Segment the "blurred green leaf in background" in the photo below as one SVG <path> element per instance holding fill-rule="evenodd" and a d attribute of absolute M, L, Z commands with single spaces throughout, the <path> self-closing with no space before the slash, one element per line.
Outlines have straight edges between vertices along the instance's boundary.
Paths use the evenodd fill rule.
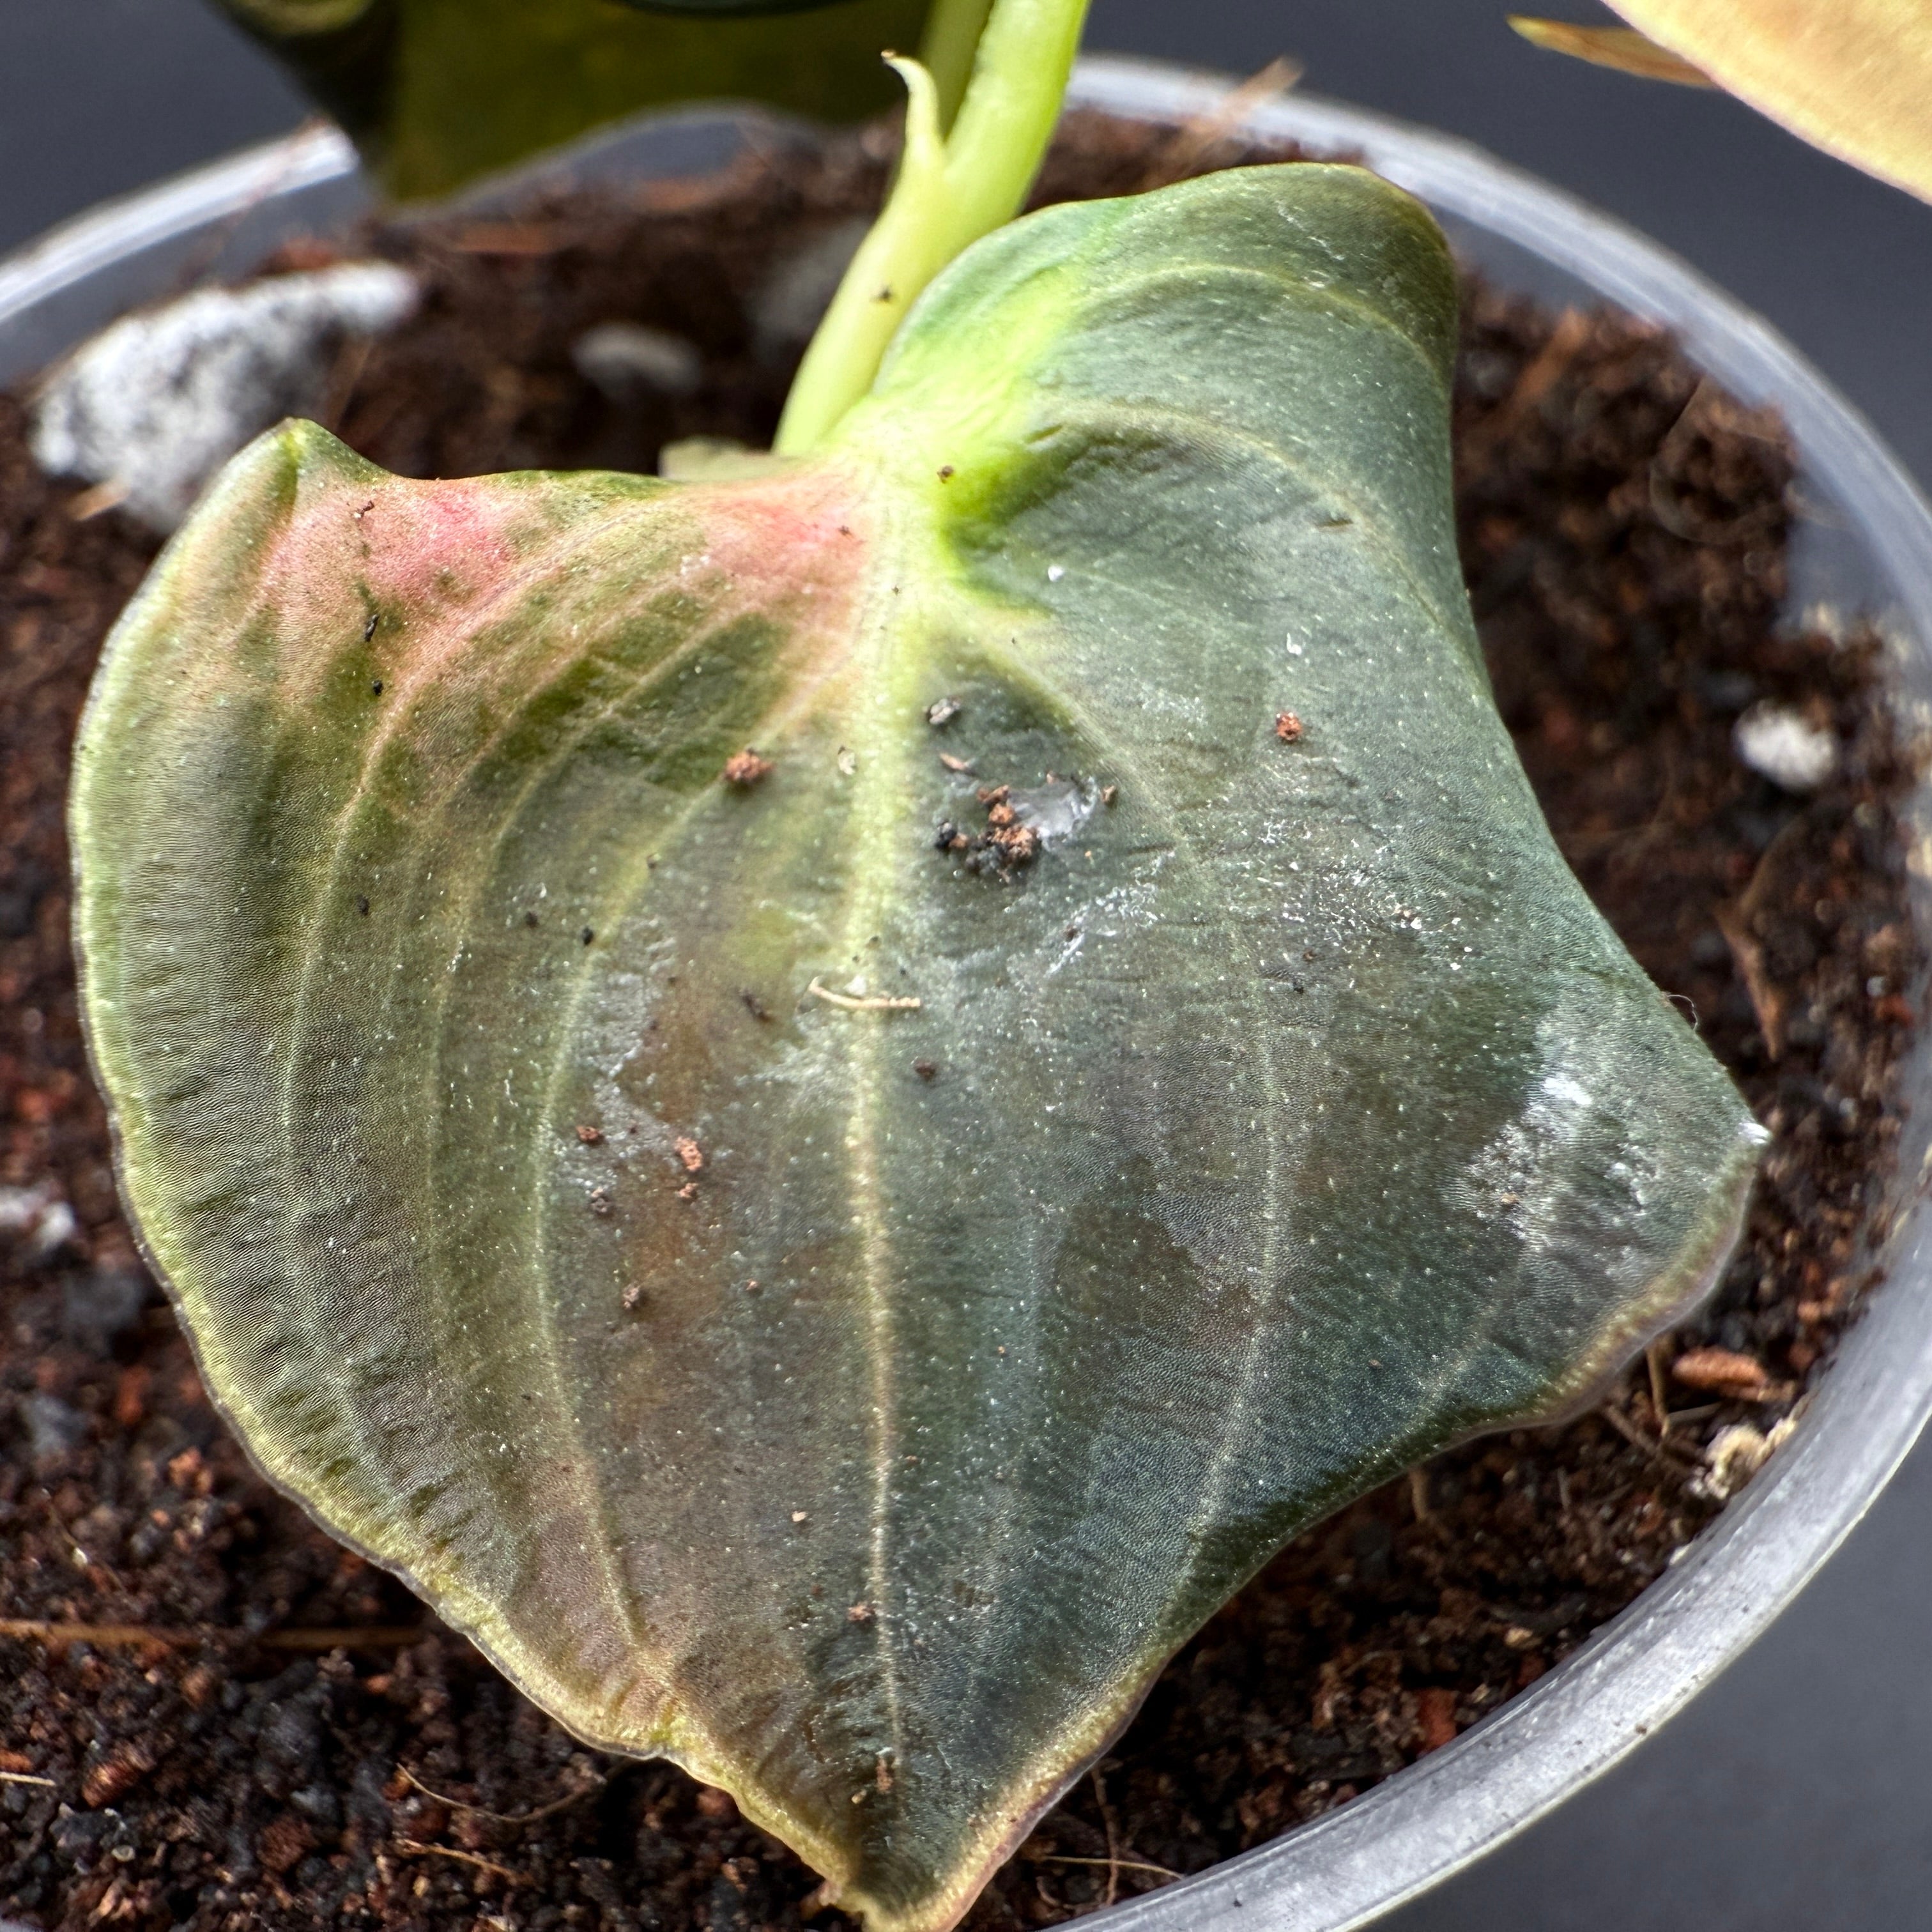
<path fill-rule="evenodd" d="M 917 46 L 927 9 L 925 0 L 838 0 L 838 4 L 743 4 L 743 0 L 683 0 L 646 9 L 616 0 L 218 0 L 223 8 L 294 70 L 310 94 L 351 135 L 388 191 L 400 200 L 430 196 L 642 108 L 698 100 L 745 99 L 821 120 L 855 120 L 893 104 L 901 89 L 878 58 L 883 50 Z"/>

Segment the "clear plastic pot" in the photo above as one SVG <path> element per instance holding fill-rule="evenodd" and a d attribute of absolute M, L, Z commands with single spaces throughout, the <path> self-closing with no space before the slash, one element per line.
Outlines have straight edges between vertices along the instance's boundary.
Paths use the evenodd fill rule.
<path fill-rule="evenodd" d="M 1766 1627 L 1837 1546 L 1904 1458 L 1932 1403 L 1932 1227 L 1909 1186 L 1887 1240 L 1889 1279 L 1843 1343 L 1789 1442 L 1665 1576 L 1569 1659 L 1468 1732 L 1334 1813 L 1210 1871 L 1093 1916 L 1100 1932 L 1340 1932 L 1364 1924 L 1494 1846 L 1606 1768 L 1690 1699 Z M 1318 149 L 1353 154 L 1431 204 L 1462 255 L 1498 283 L 1556 302 L 1608 302 L 1670 326 L 1694 358 L 1730 392 L 1781 411 L 1801 456 L 1792 604 L 1874 616 L 1887 633 L 1898 703 L 1932 718 L 1932 512 L 1868 426 L 1773 330 L 1666 252 L 1580 202 L 1454 140 L 1299 94 L 1255 110 L 1248 124 Z M 0 264 L 0 382 L 26 376 L 123 310 L 206 278 L 243 274 L 284 237 L 338 229 L 370 206 L 347 143 L 331 130 L 308 130 L 100 208 Z M 758 123 L 721 110 L 651 116 L 595 137 L 465 197 L 482 208 L 532 185 L 695 175 L 726 160 Z M 1185 121 L 1212 107 L 1230 85 L 1220 77 L 1099 56 L 1082 62 L 1072 92 L 1076 104 L 1163 122 Z M 1906 1183 L 1919 1172 L 1932 1114 L 1932 1047 L 1919 1043 L 1906 1076 L 1912 1119 L 1900 1158 Z M 1924 878 L 1932 874 L 1932 801 L 1920 800 L 1912 856 L 1917 917 L 1932 930 Z"/>

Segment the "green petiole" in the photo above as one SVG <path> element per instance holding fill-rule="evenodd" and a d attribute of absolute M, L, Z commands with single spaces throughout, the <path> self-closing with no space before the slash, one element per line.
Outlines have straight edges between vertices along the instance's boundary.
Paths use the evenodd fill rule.
<path fill-rule="evenodd" d="M 922 38 L 919 58 L 933 77 L 939 99 L 939 119 L 941 133 L 950 133 L 964 96 L 993 0 L 933 0 Z"/>
<path fill-rule="evenodd" d="M 913 301 L 934 277 L 970 244 L 1013 218 L 1021 209 L 1055 126 L 1086 15 L 1088 0 L 938 0 L 925 44 L 940 73 L 914 59 L 887 57 L 908 88 L 904 145 L 898 176 L 880 217 L 859 250 L 800 368 L 774 442 L 776 454 L 802 454 L 817 446 L 869 388 L 887 347 Z M 963 52 L 979 19 L 984 20 L 956 115 L 947 128 L 947 98 L 966 67 Z"/>

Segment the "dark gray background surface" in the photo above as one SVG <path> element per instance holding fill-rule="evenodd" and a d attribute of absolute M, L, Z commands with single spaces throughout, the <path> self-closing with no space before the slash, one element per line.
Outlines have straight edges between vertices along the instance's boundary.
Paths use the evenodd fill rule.
<path fill-rule="evenodd" d="M 1839 1556 L 1763 1640 L 1687 1712 L 1622 1767 L 1471 1872 L 1383 1922 L 1387 1932 L 1906 1932 L 1932 1922 L 1932 1449 L 1922 1450 Z M 1639 82 L 1534 52 L 1507 31 L 1499 0 L 1095 0 L 1089 45 L 1249 73 L 1283 52 L 1305 62 L 1308 87 L 1460 134 L 1618 214 L 1687 257 L 1779 326 L 1862 409 L 1922 481 L 1932 476 L 1932 209 L 1825 159 L 1720 96 Z M 0 250 L 98 200 L 292 127 L 305 109 L 263 58 L 196 0 L 0 0 Z M 1570 19 L 1610 18 L 1583 0 L 1543 0 L 1544 10 Z"/>

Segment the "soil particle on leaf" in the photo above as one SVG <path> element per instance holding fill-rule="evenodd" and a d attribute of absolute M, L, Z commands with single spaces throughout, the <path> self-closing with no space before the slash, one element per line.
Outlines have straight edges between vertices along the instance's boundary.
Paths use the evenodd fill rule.
<path fill-rule="evenodd" d="M 682 1166 L 687 1172 L 694 1174 L 701 1170 L 705 1164 L 705 1157 L 699 1143 L 694 1138 L 680 1136 L 674 1142 L 674 1150 Z"/>
<path fill-rule="evenodd" d="M 1004 872 L 1030 862 L 1038 851 L 1040 841 L 1037 830 L 1022 820 L 1011 801 L 1009 787 L 982 788 L 976 795 L 986 809 L 987 830 L 977 851 L 992 855 L 993 863 Z M 970 855 L 968 860 L 968 869 L 976 869 Z"/>
<path fill-rule="evenodd" d="M 928 724 L 936 728 L 944 727 L 959 715 L 963 707 L 957 698 L 949 696 L 936 700 L 927 707 L 926 716 Z"/>
<path fill-rule="evenodd" d="M 980 788 L 976 796 L 986 811 L 985 829 L 973 831 L 950 820 L 942 821 L 934 833 L 934 849 L 958 856 L 966 872 L 974 873 L 991 871 L 1003 880 L 1010 880 L 1016 870 L 1030 862 L 1040 849 L 1040 835 L 1035 827 L 1023 820 L 1012 802 L 1010 787 Z"/>
<path fill-rule="evenodd" d="M 1276 715 L 1274 722 L 1274 735 L 1280 742 L 1289 744 L 1298 742 L 1304 736 L 1304 727 L 1298 715 L 1291 711 L 1283 711 Z"/>
<path fill-rule="evenodd" d="M 1659 987 L 1694 1004 L 1700 1030 L 1774 1134 L 1742 1242 L 1708 1308 L 1589 1416 L 1468 1445 L 1364 1499 L 1292 1544 L 1174 1660 L 1112 1754 L 1048 1816 L 973 1909 L 971 1932 L 1052 1925 L 1217 1861 L 1336 1807 L 1497 1708 L 1625 1606 L 1764 1462 L 1876 1275 L 1869 1254 L 1894 1205 L 1899 1069 L 1921 1003 L 1924 962 L 1910 911 L 1899 808 L 1917 768 L 1885 698 L 1878 638 L 1780 626 L 1792 458 L 1779 424 L 1716 392 L 1655 328 L 1611 316 L 1550 314 L 1475 286 L 1468 290 L 1455 404 L 1461 549 L 1497 698 L 1561 847 Z M 88 1077 L 74 1004 L 63 813 L 67 751 L 99 644 L 156 548 L 122 511 L 76 521 L 29 456 L 20 399 L 0 396 L 0 1618 L 155 1630 L 166 1643 L 0 1638 L 0 1912 L 42 1928 L 125 1924 L 140 1932 L 473 1932 L 477 1927 L 853 1929 L 798 1861 L 674 1768 L 588 1754 L 387 1576 L 328 1539 L 257 1477 L 206 1399 L 182 1334 L 142 1270 L 116 1203 L 106 1122 Z M 826 152 L 751 152 L 717 178 L 535 205 L 513 226 L 542 248 L 482 250 L 475 226 L 415 216 L 353 243 L 418 271 L 422 300 L 344 385 L 337 428 L 353 448 L 406 476 L 456 476 L 531 466 L 652 468 L 664 442 L 700 434 L 768 444 L 790 371 L 759 338 L 752 304 L 775 259 L 864 212 L 882 187 L 888 146 L 858 137 Z M 1282 153 L 1072 115 L 1041 179 L 1042 200 L 1132 191 L 1176 153 L 1190 172 Z M 586 330 L 616 320 L 678 335 L 700 352 L 695 388 L 600 389 L 573 358 Z M 1834 755 L 1816 788 L 1796 792 L 1739 756 L 1738 720 L 1760 703 L 1828 738 Z M 287 265 L 316 267 L 348 250 L 302 244 Z M 1714 1353 L 1756 1366 L 1700 1382 Z M 250 1634 L 316 1644 L 293 1657 Z"/>
<path fill-rule="evenodd" d="M 748 748 L 733 754 L 724 767 L 723 776 L 727 783 L 747 790 L 759 783 L 775 769 L 773 763 Z"/>

